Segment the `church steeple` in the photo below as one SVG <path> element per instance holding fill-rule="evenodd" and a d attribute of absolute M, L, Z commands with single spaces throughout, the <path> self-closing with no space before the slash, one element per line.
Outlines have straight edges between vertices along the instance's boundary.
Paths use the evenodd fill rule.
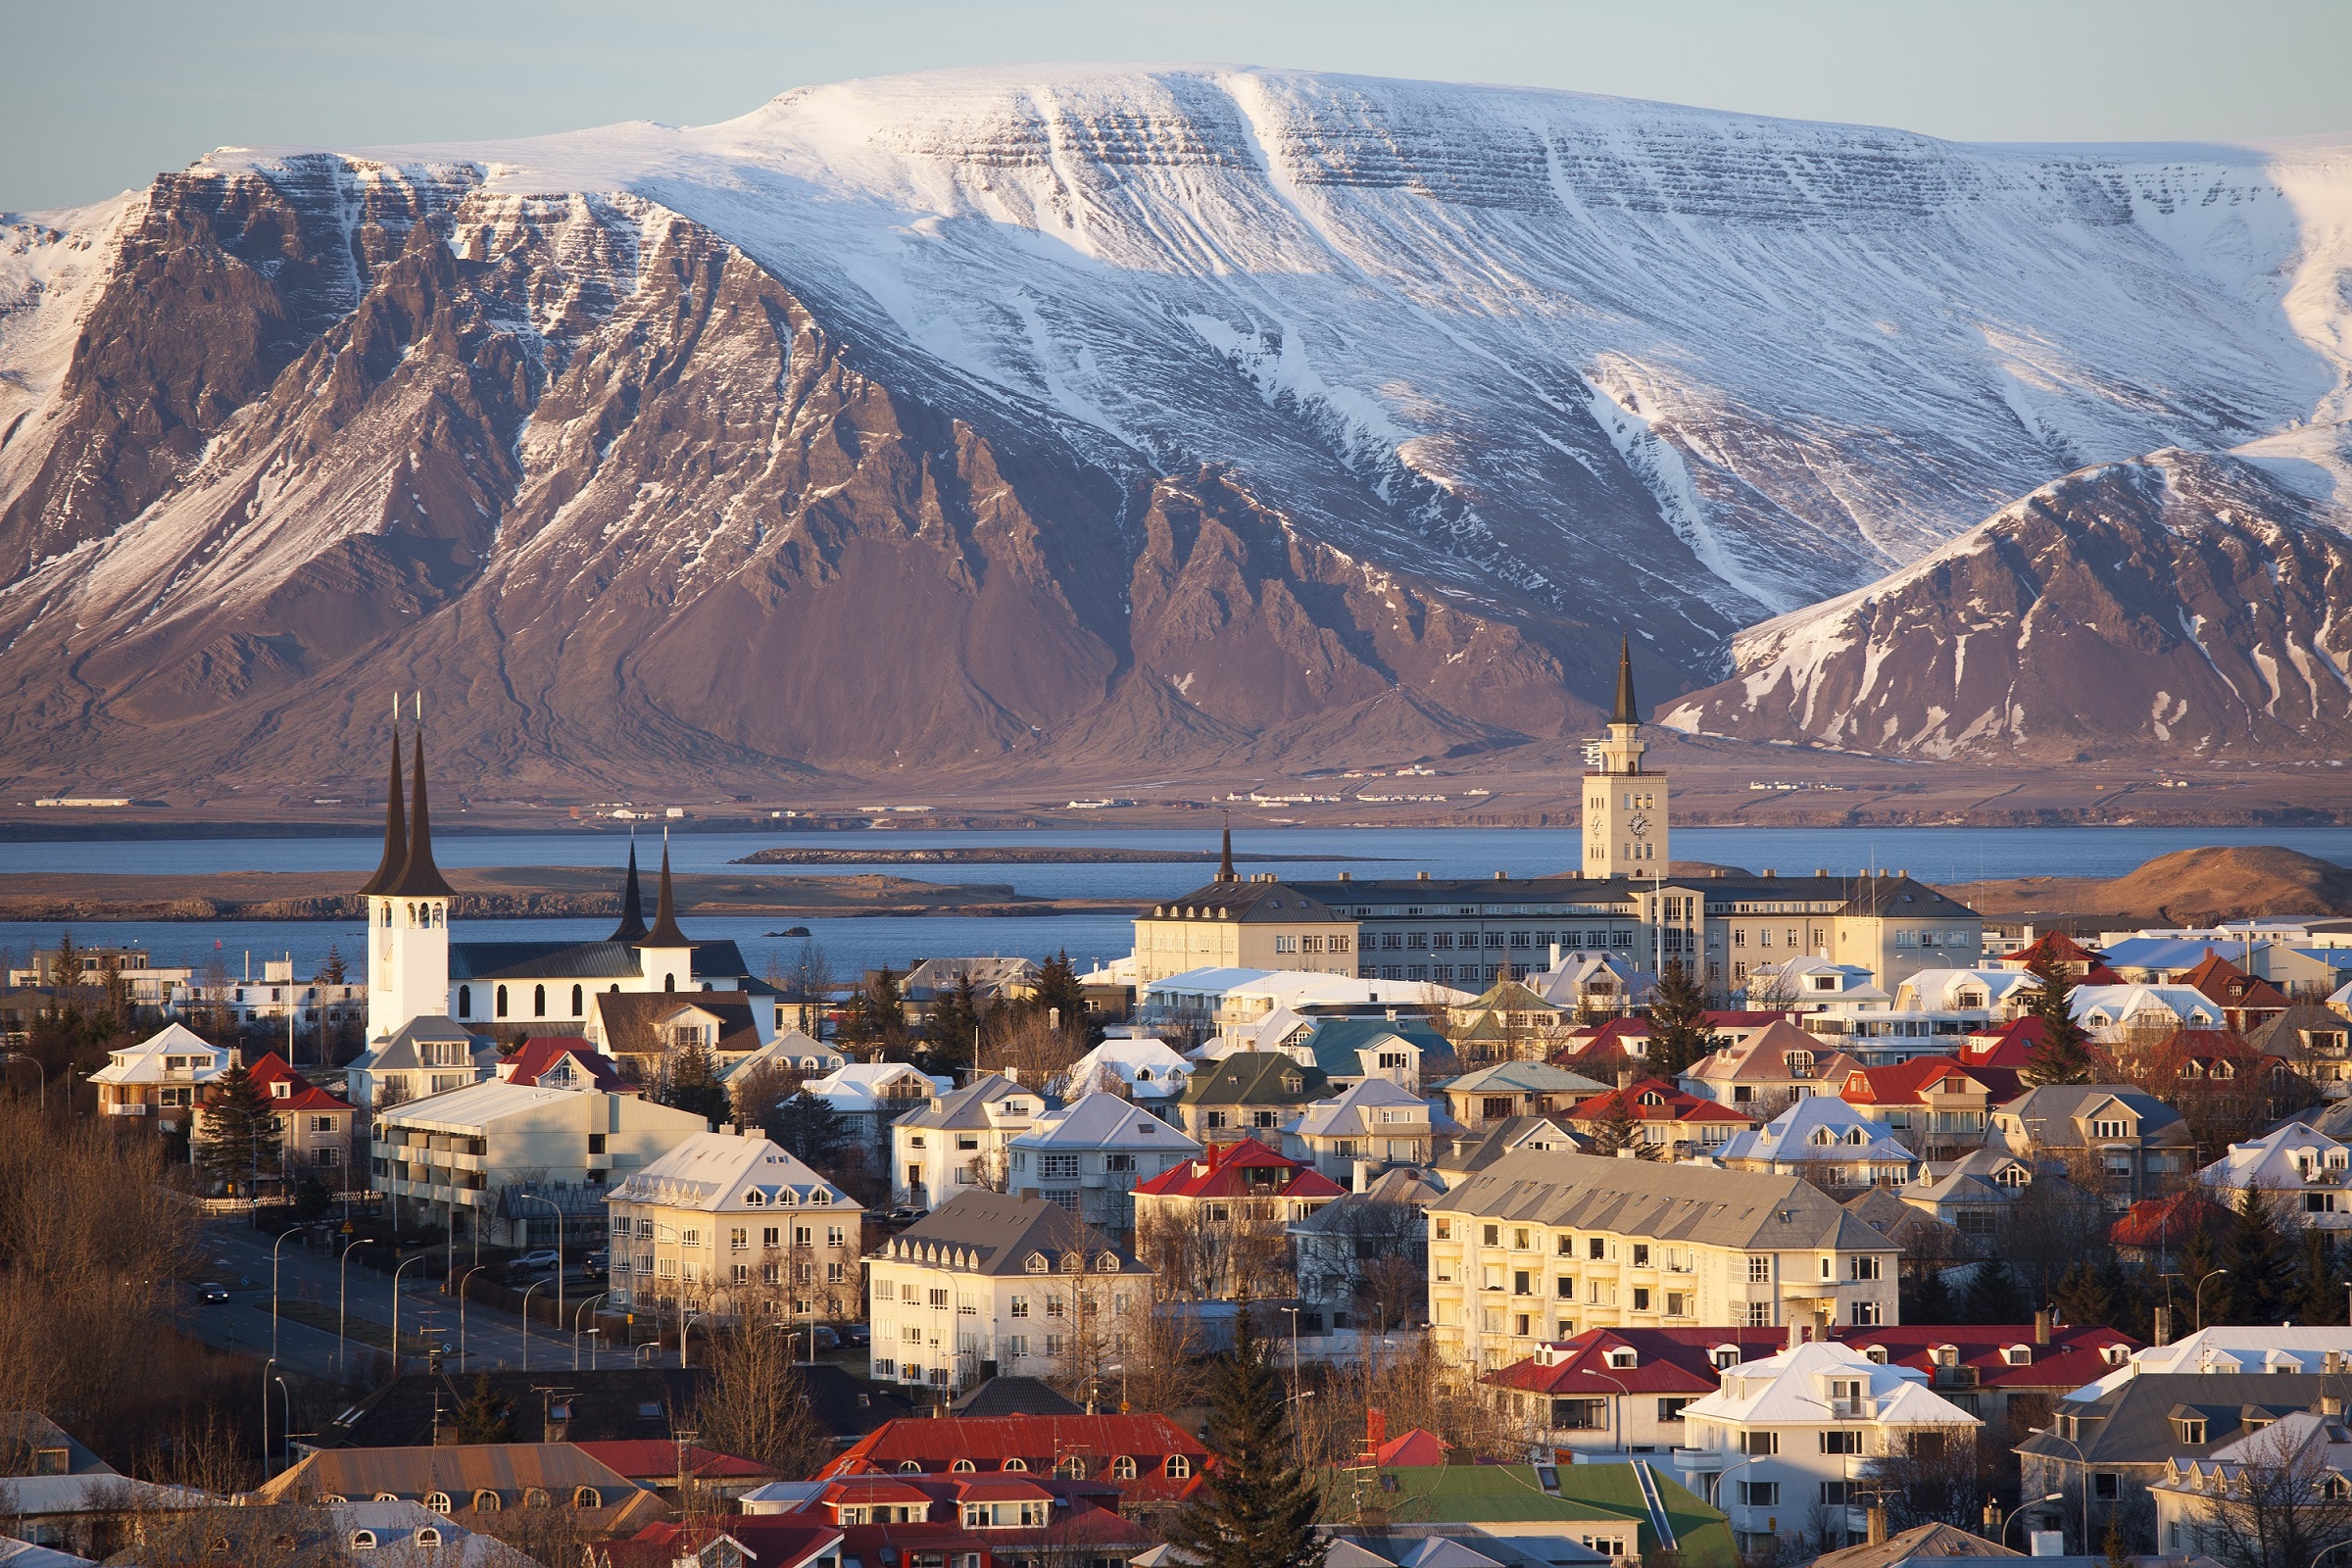
<path fill-rule="evenodd" d="M 626 875 L 622 892 L 619 923 L 610 940 L 616 943 L 634 943 L 647 936 L 647 927 L 644 919 L 638 863 L 632 834 Z"/>
<path fill-rule="evenodd" d="M 660 877 L 656 916 L 653 928 L 636 944 L 641 948 L 688 949 L 693 945 L 676 924 L 669 857 L 665 834 L 662 861 Z"/>
<path fill-rule="evenodd" d="M 413 802 L 410 813 L 410 836 L 403 867 L 395 885 L 381 891 L 404 898 L 456 898 L 456 894 L 437 868 L 431 849 L 425 764 L 420 726 L 415 740 L 414 759 Z"/>
<path fill-rule="evenodd" d="M 384 892 L 397 881 L 407 859 L 407 838 L 402 800 L 403 779 L 396 713 L 390 756 L 390 779 L 388 789 L 382 858 L 374 873 L 358 892 L 363 897 Z"/>
<path fill-rule="evenodd" d="M 1642 722 L 1636 704 L 1630 661 L 1630 638 L 1621 638 L 1621 655 L 1614 710 L 1610 721 L 1612 725 L 1639 725 Z"/>
<path fill-rule="evenodd" d="M 1221 860 L 1214 881 L 1221 884 L 1239 881 L 1233 858 L 1230 818 L 1228 814 L 1223 832 Z"/>

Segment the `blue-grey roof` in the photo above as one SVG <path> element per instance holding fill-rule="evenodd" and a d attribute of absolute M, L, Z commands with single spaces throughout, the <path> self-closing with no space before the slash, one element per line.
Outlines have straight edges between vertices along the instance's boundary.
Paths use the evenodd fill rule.
<path fill-rule="evenodd" d="M 567 943 L 557 941 L 515 942 L 452 942 L 450 950 L 451 982 L 510 979 L 612 979 L 638 976 L 643 970 L 636 944 L 612 941 Z M 750 972 L 735 941 L 725 940 L 693 943 L 690 973 L 697 978 L 744 978 Z"/>
<path fill-rule="evenodd" d="M 1331 1018 L 1318 1022 L 1299 1043 L 1309 1052 L 1316 1066 L 1332 1077 L 1359 1077 L 1364 1072 L 1357 1053 L 1392 1035 L 1400 1038 L 1422 1051 L 1424 1076 L 1430 1076 L 1454 1057 L 1451 1046 L 1430 1025 L 1421 1019 Z"/>
<path fill-rule="evenodd" d="M 2227 956 L 2239 945 L 2215 939 L 2129 938 L 2101 951 L 2100 957 L 2108 966 L 2116 969 L 2134 968 L 2184 970 L 2192 968 L 2209 954 L 2218 952 Z"/>

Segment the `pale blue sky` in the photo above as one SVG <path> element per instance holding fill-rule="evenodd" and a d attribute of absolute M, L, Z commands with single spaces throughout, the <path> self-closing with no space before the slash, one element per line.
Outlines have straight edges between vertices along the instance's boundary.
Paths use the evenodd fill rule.
<path fill-rule="evenodd" d="M 794 85 L 935 67 L 1049 61 L 1211 61 L 1583 89 L 1794 117 L 1890 124 L 1964 140 L 2238 139 L 2352 131 L 2352 4 L 2345 0 L 1248 0 L 1164 4 L 1042 0 L 755 3 L 751 0 L 410 0 L 365 5 L 318 0 L 0 0 L 0 211 L 100 199 L 222 144 L 362 144 L 540 133 L 637 118 L 691 124 L 730 118 Z"/>

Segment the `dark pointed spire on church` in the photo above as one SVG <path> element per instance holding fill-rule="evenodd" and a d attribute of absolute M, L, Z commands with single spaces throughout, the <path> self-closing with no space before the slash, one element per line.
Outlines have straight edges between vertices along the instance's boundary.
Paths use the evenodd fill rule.
<path fill-rule="evenodd" d="M 656 916 L 653 928 L 636 944 L 642 948 L 687 948 L 693 945 L 676 924 L 669 857 L 665 832 L 662 861 L 660 877 Z"/>
<path fill-rule="evenodd" d="M 1639 725 L 1642 722 L 1636 704 L 1630 659 L 1630 638 L 1621 638 L 1621 655 L 1615 706 L 1610 722 L 1614 724 Z"/>
<path fill-rule="evenodd" d="M 1221 860 L 1214 881 L 1218 883 L 1231 883 L 1239 880 L 1234 862 L 1229 812 L 1223 832 Z"/>
<path fill-rule="evenodd" d="M 387 894 L 403 897 L 456 898 L 456 893 L 436 867 L 431 847 L 425 765 L 421 728 L 415 738 L 413 791 L 408 851 L 402 870 L 395 885 L 383 890 Z"/>
<path fill-rule="evenodd" d="M 626 875 L 622 892 L 619 923 L 610 940 L 616 943 L 633 943 L 645 937 L 648 929 L 644 919 L 639 871 L 632 832 Z"/>
<path fill-rule="evenodd" d="M 379 866 L 359 892 L 362 897 L 385 892 L 397 881 L 407 859 L 407 834 L 402 803 L 403 777 L 397 719 L 391 745 L 390 768 L 383 852 Z"/>

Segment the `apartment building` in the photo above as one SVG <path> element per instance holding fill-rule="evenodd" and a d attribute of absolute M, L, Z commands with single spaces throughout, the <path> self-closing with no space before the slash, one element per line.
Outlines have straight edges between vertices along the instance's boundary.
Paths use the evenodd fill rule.
<path fill-rule="evenodd" d="M 608 1195 L 611 1297 L 616 1310 L 675 1308 L 785 1320 L 838 1320 L 861 1316 L 862 1209 L 847 1194 L 756 1129 L 737 1133 L 732 1128 L 692 1134 L 612 1188 Z"/>
<path fill-rule="evenodd" d="M 957 1390 L 996 1375 L 1082 1378 L 1112 1372 L 1152 1307 L 1152 1269 L 1054 1202 L 986 1191 L 966 1191 L 893 1238 L 866 1260 L 871 1287 L 871 1380 Z"/>
<path fill-rule="evenodd" d="M 2166 1179 L 2185 1173 L 2194 1147 L 2190 1129 L 2176 1109 L 2148 1094 L 2121 1085 L 2072 1084 L 2040 1086 L 1992 1110 L 1985 1146 L 2022 1155 L 2093 1155 L 2111 1186 L 2110 1202 L 2119 1209 L 2154 1193 Z"/>
<path fill-rule="evenodd" d="M 1008 1144 L 1031 1129 L 1049 1108 L 1046 1097 L 1004 1075 L 992 1073 L 902 1114 L 890 1126 L 895 1201 L 923 1209 L 946 1203 L 960 1194 L 1002 1185 L 1008 1168 Z"/>
<path fill-rule="evenodd" d="M 1159 905 L 1134 921 L 1138 982 L 1145 984 L 1202 968 L 1254 968 L 1354 975 L 1357 970 L 1355 920 L 1296 888 L 1268 877 L 1238 878 L 1228 863 L 1211 883 Z"/>
<path fill-rule="evenodd" d="M 1133 1193 L 1139 1185 L 1201 1153 L 1201 1144 L 1116 1094 L 1094 1093 L 1040 1117 L 1031 1128 L 1008 1141 L 1006 1186 L 1011 1192 L 1052 1201 L 1116 1238 L 1132 1237 L 1135 1225 Z"/>
<path fill-rule="evenodd" d="M 1896 1245 L 1802 1178 L 1524 1149 L 1464 1179 L 1429 1208 L 1429 1296 L 1433 1339 L 1443 1353 L 1464 1365 L 1495 1369 L 1533 1354 L 1536 1345 L 1596 1326 L 1875 1324 L 1896 1322 Z"/>
<path fill-rule="evenodd" d="M 1448 1113 L 1386 1079 L 1370 1077 L 1333 1099 L 1308 1105 L 1284 1132 L 1282 1153 L 1309 1165 L 1342 1187 L 1360 1192 L 1370 1174 L 1395 1164 L 1425 1165 L 1434 1160 L 1440 1142 L 1462 1131 Z"/>
<path fill-rule="evenodd" d="M 686 1139 L 709 1131 L 703 1117 L 638 1097 L 518 1085 L 489 1079 L 378 1112 L 373 1134 L 372 1187 L 387 1196 L 404 1223 L 424 1219 L 453 1223 L 461 1233 L 514 1247 L 554 1244 L 559 1221 L 566 1238 L 590 1239 L 605 1233 L 604 1203 L 611 1184 L 651 1164 Z"/>

